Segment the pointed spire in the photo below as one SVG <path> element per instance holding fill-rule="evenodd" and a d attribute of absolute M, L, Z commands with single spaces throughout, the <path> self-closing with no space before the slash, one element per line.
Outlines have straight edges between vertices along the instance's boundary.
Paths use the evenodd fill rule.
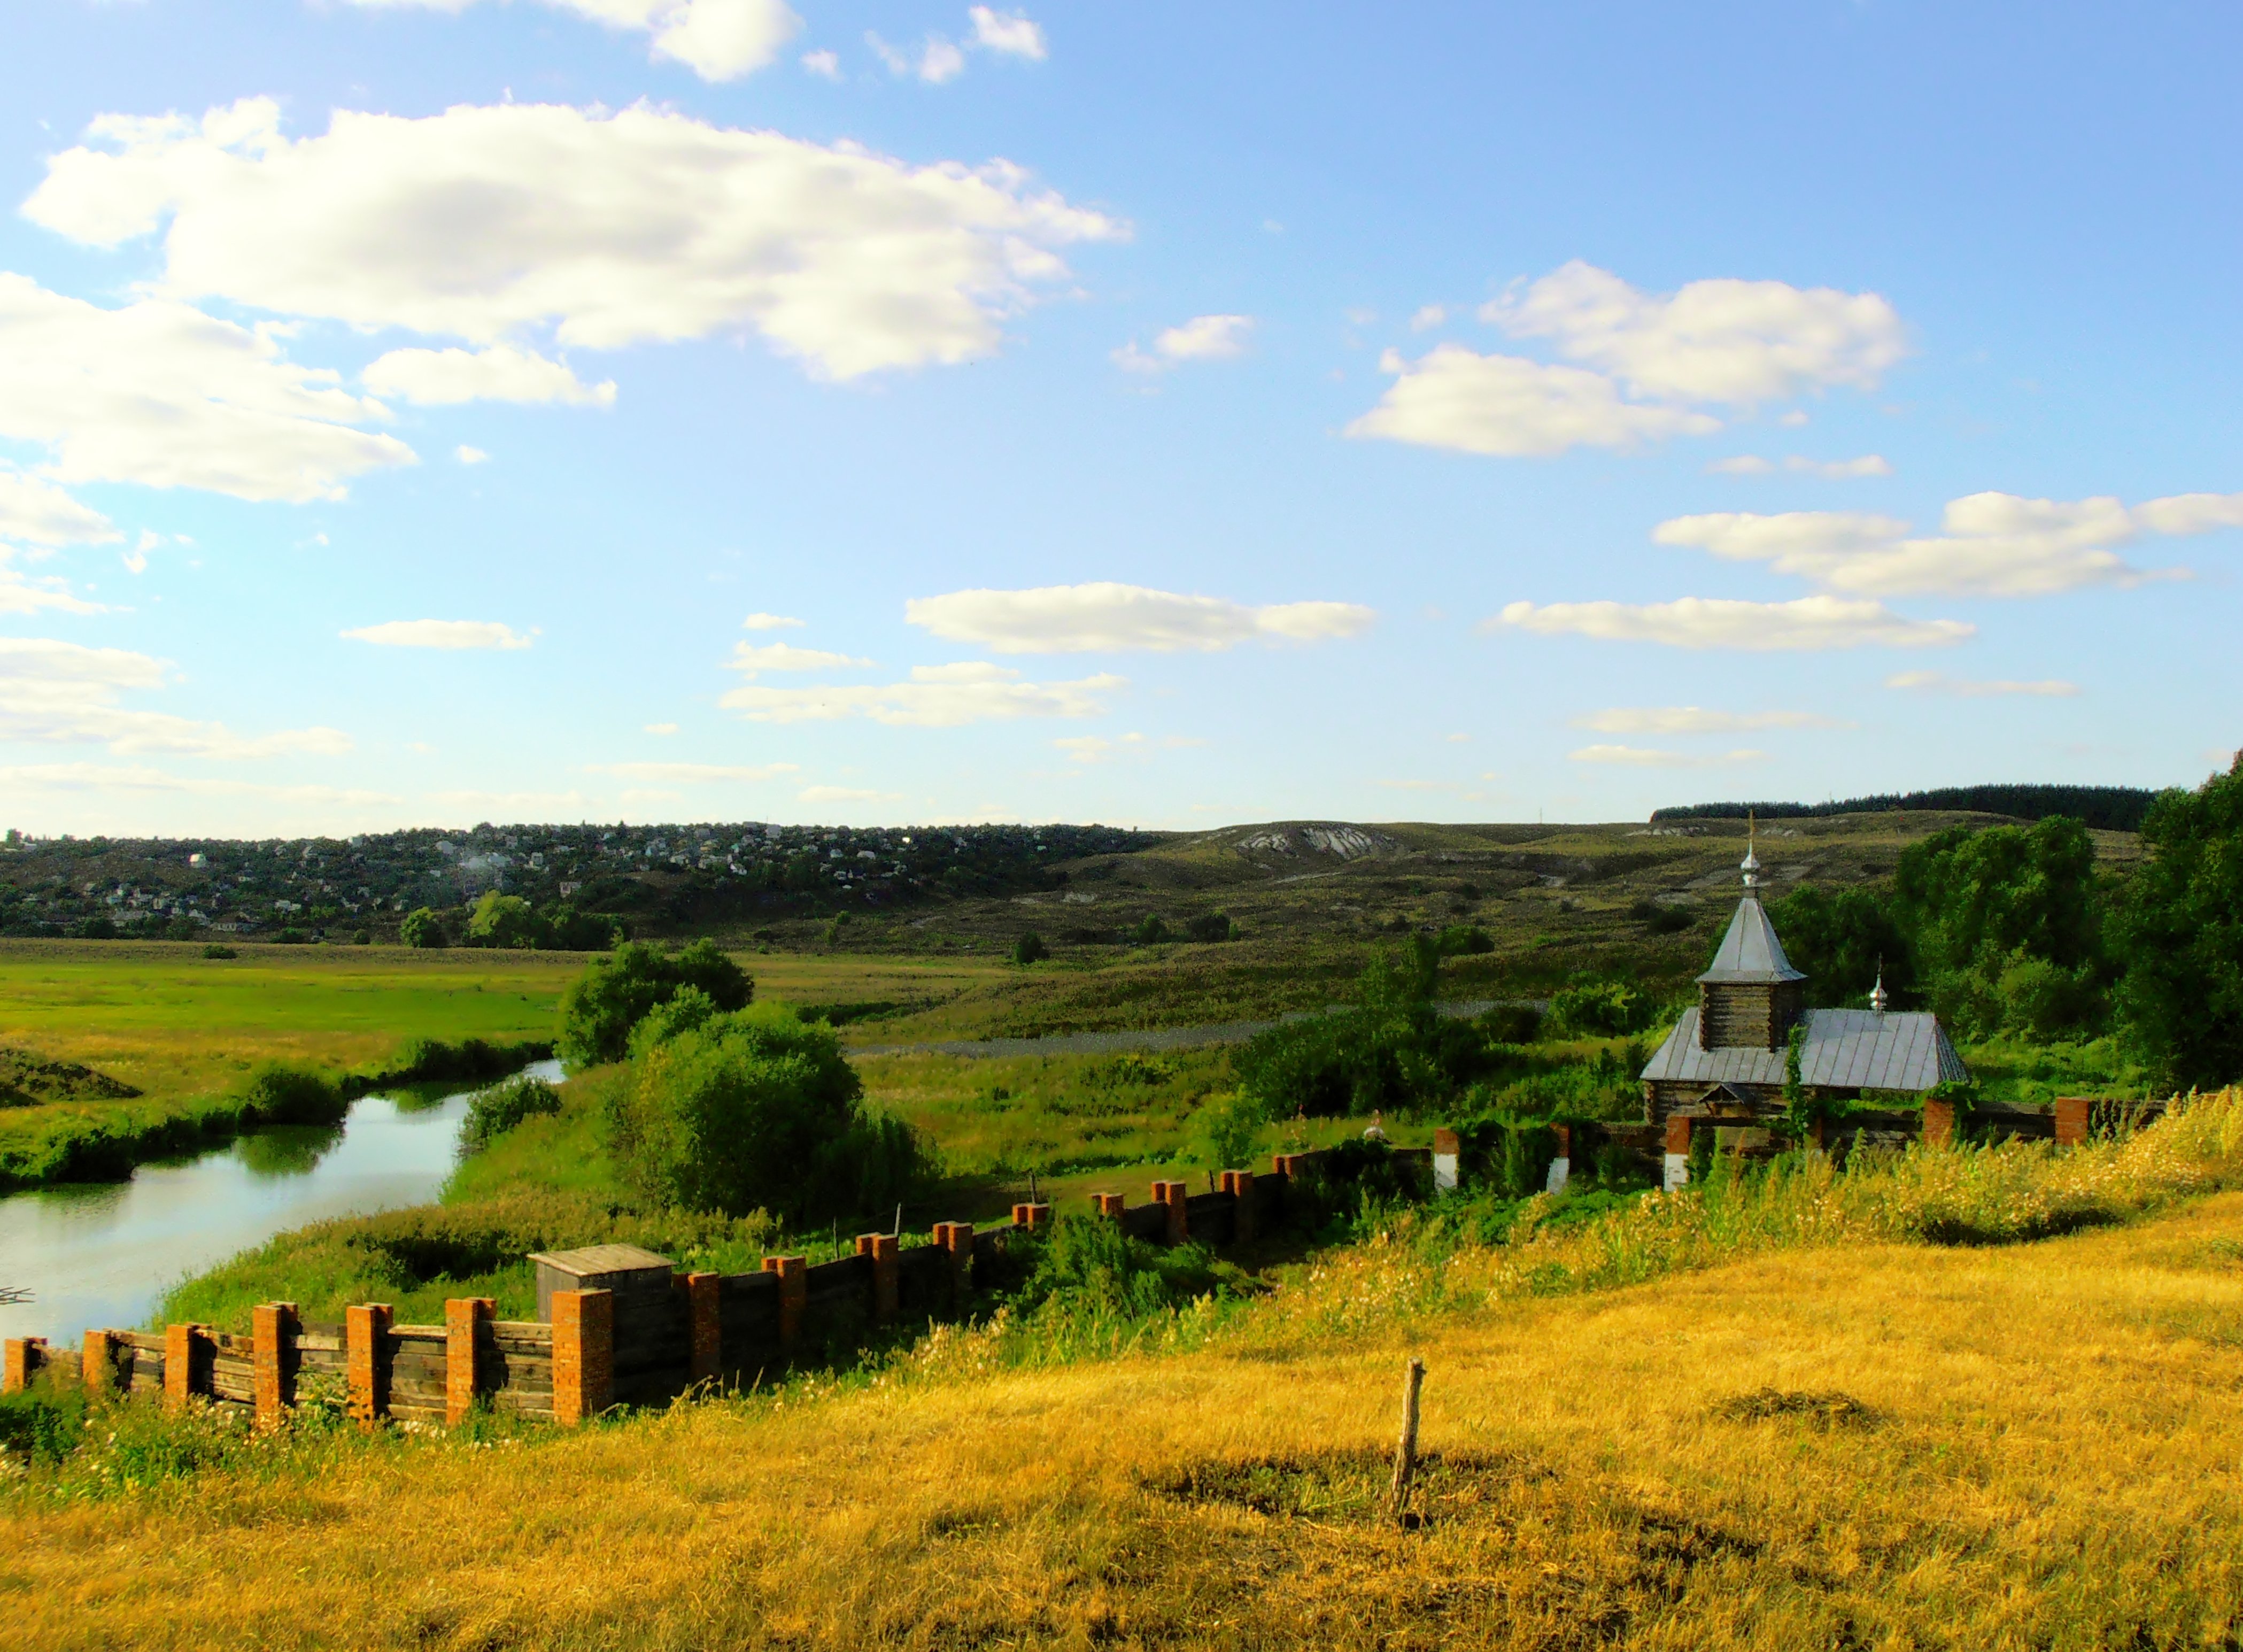
<path fill-rule="evenodd" d="M 1873 1011 L 1881 1015 L 1885 1012 L 1889 1002 L 1889 996 L 1882 982 L 1882 955 L 1878 959 L 1876 981 L 1869 999 L 1869 1005 Z"/>
<path fill-rule="evenodd" d="M 1743 887 L 1748 893 L 1756 891 L 1759 887 L 1759 873 L 1761 864 L 1756 856 L 1756 821 L 1754 811 L 1748 810 L 1748 853 L 1741 866 Z"/>

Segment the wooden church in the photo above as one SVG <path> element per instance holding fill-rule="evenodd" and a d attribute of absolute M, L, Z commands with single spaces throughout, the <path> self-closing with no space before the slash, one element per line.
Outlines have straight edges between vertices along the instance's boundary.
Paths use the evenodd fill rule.
<path fill-rule="evenodd" d="M 1880 979 L 1865 1009 L 1808 1008 L 1805 1002 L 1806 975 L 1792 966 L 1759 898 L 1760 862 L 1750 840 L 1741 868 L 1744 893 L 1709 968 L 1698 977 L 1700 1004 L 1686 1011 L 1641 1074 L 1647 1120 L 1665 1130 L 1666 1184 L 1671 1189 L 1686 1182 L 1691 1129 L 1727 1126 L 1762 1127 L 1782 1116 L 1789 1039 L 1794 1026 L 1803 1027 L 1800 1081 L 1812 1096 L 1829 1101 L 1917 1097 L 1945 1081 L 1967 1079 L 1967 1069 L 1934 1014 L 1889 1011 Z"/>

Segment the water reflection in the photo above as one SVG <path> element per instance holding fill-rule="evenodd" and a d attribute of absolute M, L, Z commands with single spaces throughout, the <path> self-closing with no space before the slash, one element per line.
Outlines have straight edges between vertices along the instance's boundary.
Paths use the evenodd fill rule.
<path fill-rule="evenodd" d="M 433 1200 L 456 1163 L 456 1143 L 470 1090 L 431 1096 L 425 1088 L 417 1095 L 371 1096 L 357 1102 L 342 1127 L 275 1127 L 194 1158 L 140 1167 L 129 1182 L 40 1188 L 0 1199 L 0 1284 L 33 1289 L 35 1302 L 0 1305 L 0 1338 L 36 1335 L 72 1343 L 87 1326 L 137 1326 L 150 1318 L 167 1288 L 282 1231 L 321 1220 Z M 529 1069 L 550 1080 L 560 1077 L 558 1063 L 545 1062 Z"/>

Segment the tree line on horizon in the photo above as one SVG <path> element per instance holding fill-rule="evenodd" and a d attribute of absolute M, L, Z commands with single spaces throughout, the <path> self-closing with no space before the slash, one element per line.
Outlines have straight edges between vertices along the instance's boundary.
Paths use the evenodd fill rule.
<path fill-rule="evenodd" d="M 1654 822 L 1694 819 L 1798 819 L 1895 812 L 1959 812 L 1988 813 L 2031 821 L 2058 815 L 2072 817 L 2091 829 L 2138 832 L 2152 806 L 2164 792 L 2136 787 L 2022 784 L 1951 787 L 1901 793 L 1884 793 L 1815 804 L 1781 801 L 1714 802 L 1655 809 L 1649 819 Z"/>

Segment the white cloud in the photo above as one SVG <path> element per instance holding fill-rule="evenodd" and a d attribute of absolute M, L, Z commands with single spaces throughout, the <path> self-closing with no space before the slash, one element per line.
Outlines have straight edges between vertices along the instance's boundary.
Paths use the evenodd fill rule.
<path fill-rule="evenodd" d="M 837 83 L 843 78 L 838 54 L 831 50 L 818 50 L 803 54 L 799 61 L 805 71 Z"/>
<path fill-rule="evenodd" d="M 892 45 L 875 32 L 867 31 L 866 40 L 892 72 L 899 77 L 912 76 L 929 84 L 942 84 L 962 72 L 966 65 L 964 54 L 957 44 L 940 36 L 929 35 L 915 60 L 908 52 Z"/>
<path fill-rule="evenodd" d="M 1962 678 L 1935 671 L 1924 671 L 1898 673 L 1885 678 L 1885 686 L 1890 689 L 1936 693 L 1968 698 L 2018 696 L 2052 698 L 2075 698 L 2081 691 L 2076 684 L 2058 679 L 2025 680 L 1979 680 Z"/>
<path fill-rule="evenodd" d="M 1134 341 L 1112 354 L 1112 359 L 1128 371 L 1156 374 L 1186 361 L 1227 359 L 1243 354 L 1255 323 L 1254 317 L 1237 314 L 1202 315 L 1157 334 L 1151 352 L 1141 350 Z"/>
<path fill-rule="evenodd" d="M 1375 611 L 1362 605 L 1333 602 L 1301 602 L 1255 608 L 1216 597 L 1182 595 L 1112 582 L 1014 590 L 973 590 L 906 601 L 906 619 L 946 639 L 984 646 L 1001 654 L 1142 651 L 1218 651 L 1258 637 L 1305 642 L 1358 636 L 1376 622 Z"/>
<path fill-rule="evenodd" d="M 1071 682 L 1040 684 L 1018 681 L 1019 672 L 982 662 L 966 662 L 948 665 L 913 667 L 909 681 L 880 685 L 828 686 L 783 689 L 748 685 L 726 692 L 718 703 L 754 720 L 782 723 L 833 719 L 859 715 L 894 726 L 952 726 L 1029 717 L 1088 718 L 1104 714 L 1105 706 L 1098 697 L 1128 686 L 1124 678 L 1102 674 Z"/>
<path fill-rule="evenodd" d="M 124 767 L 85 763 L 17 765 L 0 769 L 0 787 L 25 793 L 61 792 L 131 794 L 164 792 L 253 798 L 277 803 L 360 807 L 396 803 L 398 799 L 383 793 L 313 785 L 275 785 L 211 777 L 179 776 L 144 765 Z"/>
<path fill-rule="evenodd" d="M 1409 323 L 1410 328 L 1417 333 L 1442 326 L 1447 319 L 1448 312 L 1445 306 L 1438 304 L 1426 304 L 1413 314 Z"/>
<path fill-rule="evenodd" d="M 341 631 L 342 637 L 379 645 L 455 651 L 480 650 L 516 651 L 531 647 L 533 635 L 518 634 L 504 623 L 453 620 L 426 619 L 390 622 Z"/>
<path fill-rule="evenodd" d="M 1110 738 L 1094 735 L 1054 738 L 1053 746 L 1067 753 L 1071 760 L 1088 765 L 1103 761 L 1117 754 L 1144 753 L 1156 749 L 1174 750 L 1204 747 L 1209 742 L 1196 737 L 1168 736 L 1155 742 L 1141 732 L 1131 732 Z"/>
<path fill-rule="evenodd" d="M 41 444 L 53 455 L 46 473 L 60 482 L 122 482 L 158 487 L 191 487 L 258 501 L 340 499 L 348 478 L 372 469 L 415 462 L 412 450 L 396 438 L 349 428 L 387 416 L 381 405 L 339 388 L 339 374 L 286 361 L 273 335 L 212 318 L 181 302 L 150 298 L 113 310 L 49 292 L 24 276 L 0 271 L 0 436 Z"/>
<path fill-rule="evenodd" d="M 797 765 L 785 762 L 759 766 L 720 765 L 679 762 L 635 762 L 589 765 L 591 772 L 607 773 L 623 779 L 656 784 L 686 785 L 723 782 L 762 782 L 799 772 Z"/>
<path fill-rule="evenodd" d="M 613 113 L 552 105 L 460 106 L 423 119 L 337 111 L 324 136 L 290 139 L 271 100 L 250 99 L 192 120 L 103 116 L 91 128 L 95 143 L 58 154 L 23 210 L 37 222 L 83 243 L 112 246 L 167 225 L 164 289 L 179 296 L 215 296 L 272 312 L 463 337 L 486 346 L 549 324 L 561 346 L 604 349 L 751 329 L 830 378 L 984 357 L 999 347 L 1001 322 L 1068 274 L 1055 249 L 1074 242 L 1124 238 L 1126 227 L 1041 190 L 1011 164 L 910 165 L 848 143 L 827 146 L 768 132 L 726 129 L 644 105 Z M 358 406 L 333 390 L 327 418 L 347 417 Z"/>
<path fill-rule="evenodd" d="M 1767 760 L 1767 752 L 1743 748 L 1720 754 L 1687 754 L 1660 750 L 1600 744 L 1580 748 L 1569 753 L 1569 760 L 1582 764 L 1649 767 L 1702 767 L 1744 764 Z"/>
<path fill-rule="evenodd" d="M 11 540 L 50 546 L 113 542 L 123 537 L 108 518 L 47 482 L 24 475 L 0 462 L 0 541 Z"/>
<path fill-rule="evenodd" d="M 783 643 L 758 645 L 742 643 L 736 644 L 731 658 L 726 662 L 726 669 L 739 671 L 751 678 L 763 671 L 812 671 L 840 668 L 871 666 L 874 662 L 839 653 L 803 648 Z"/>
<path fill-rule="evenodd" d="M 666 737 L 677 734 L 679 731 L 679 724 L 672 723 L 652 723 L 643 725 L 643 732 L 654 735 Z"/>
<path fill-rule="evenodd" d="M 798 618 L 757 611 L 747 616 L 741 624 L 743 629 L 753 631 L 761 631 L 781 629 L 803 628 L 806 623 Z"/>
<path fill-rule="evenodd" d="M 1841 726 L 1832 719 L 1812 713 L 1781 711 L 1744 713 L 1734 713 L 1688 706 L 1669 707 L 1611 708 L 1572 718 L 1573 725 L 1606 733 L 1670 735 L 1741 732 L 1771 728 L 1830 728 Z"/>
<path fill-rule="evenodd" d="M 1549 338 L 1560 354 L 1614 374 L 1637 394 L 1666 400 L 1743 405 L 1791 398 L 1809 389 L 1835 384 L 1869 389 L 1909 351 L 1906 331 L 1892 305 L 1877 294 L 1795 287 L 1781 281 L 1722 279 L 1693 281 L 1670 295 L 1647 294 L 1611 273 L 1576 260 L 1520 291 L 1490 302 L 1481 315 L 1514 337 Z"/>
<path fill-rule="evenodd" d="M 899 801 L 903 794 L 864 788 L 854 788 L 825 785 L 815 785 L 805 788 L 798 794 L 799 801 L 813 803 Z"/>
<path fill-rule="evenodd" d="M 1047 57 L 1047 43 L 1041 27 L 1023 13 L 1000 14 L 985 4 L 970 6 L 968 15 L 974 26 L 975 44 L 987 50 L 1041 62 Z"/>
<path fill-rule="evenodd" d="M 1579 635 L 1606 640 L 1647 642 L 1678 647 L 1775 651 L 1821 651 L 1862 646 L 1921 647 L 1957 644 L 1975 634 L 1974 625 L 1950 620 L 1913 621 L 1894 613 L 1877 602 L 1815 596 L 1782 603 L 1695 598 L 1643 605 L 1601 602 L 1542 605 L 1516 601 L 1502 610 L 1501 624 L 1544 635 Z"/>
<path fill-rule="evenodd" d="M 1832 480 L 1889 476 L 1894 467 L 1880 455 L 1865 455 L 1849 460 L 1821 462 L 1791 455 L 1783 460 L 1782 468 L 1795 474 L 1811 475 Z M 1773 474 L 1778 468 L 1775 462 L 1759 455 L 1745 455 L 1716 461 L 1705 467 L 1708 474 L 1755 475 Z"/>
<path fill-rule="evenodd" d="M 1381 369 L 1397 378 L 1377 406 L 1346 426 L 1344 434 L 1496 456 L 1547 456 L 1580 445 L 1623 448 L 1677 435 L 1708 435 L 1721 428 L 1720 421 L 1701 412 L 1622 401 L 1613 381 L 1601 374 L 1512 356 L 1480 354 L 1461 345 L 1444 342 L 1411 364 L 1391 350 L 1382 358 Z"/>
<path fill-rule="evenodd" d="M 765 66 L 800 30 L 800 19 L 780 0 L 546 0 L 550 3 L 614 29 L 645 32 L 652 37 L 652 57 L 679 62 L 707 81 L 731 80 Z M 455 11 L 463 10 L 473 0 L 351 0 L 368 8 L 405 9 L 410 7 Z"/>
<path fill-rule="evenodd" d="M 490 455 L 487 451 L 467 444 L 461 444 L 455 449 L 455 461 L 464 466 L 472 466 L 489 462 Z"/>
<path fill-rule="evenodd" d="M 0 616 L 26 616 L 46 610 L 84 614 L 105 611 L 101 605 L 71 595 L 66 582 L 59 577 L 31 577 L 9 566 L 14 554 L 10 547 L 0 545 Z"/>
<path fill-rule="evenodd" d="M 2146 570 L 2132 567 L 2110 549 L 2148 533 L 2186 534 L 2243 524 L 2243 494 L 2177 496 L 2129 509 L 2113 496 L 2059 502 L 1989 491 L 1951 501 L 1944 509 L 1940 536 L 1910 536 L 1909 522 L 1889 516 L 1852 512 L 1720 513 L 1671 519 L 1654 530 L 1657 543 L 1703 549 L 1728 560 L 1764 562 L 1778 572 L 1808 578 L 1832 590 L 1876 597 L 1931 593 L 2016 597 L 2054 594 L 2092 585 L 2131 586 L 2155 577 L 2186 577 L 2186 570 Z"/>
<path fill-rule="evenodd" d="M 165 686 L 164 663 L 147 656 L 118 649 L 88 647 L 53 639 L 0 637 L 0 740 L 64 744 L 100 744 L 120 754 L 167 753 L 223 759 L 263 759 L 285 754 L 337 755 L 352 750 L 351 738 L 334 728 L 315 727 L 253 737 L 239 737 L 222 725 L 130 708 L 118 702 L 126 691 L 156 690 Z"/>
<path fill-rule="evenodd" d="M 478 401 L 611 406 L 617 388 L 612 381 L 596 386 L 585 385 L 568 365 L 511 345 L 499 344 L 482 350 L 402 348 L 388 352 L 368 365 L 360 376 L 370 391 L 423 405 L 450 405 Z"/>

